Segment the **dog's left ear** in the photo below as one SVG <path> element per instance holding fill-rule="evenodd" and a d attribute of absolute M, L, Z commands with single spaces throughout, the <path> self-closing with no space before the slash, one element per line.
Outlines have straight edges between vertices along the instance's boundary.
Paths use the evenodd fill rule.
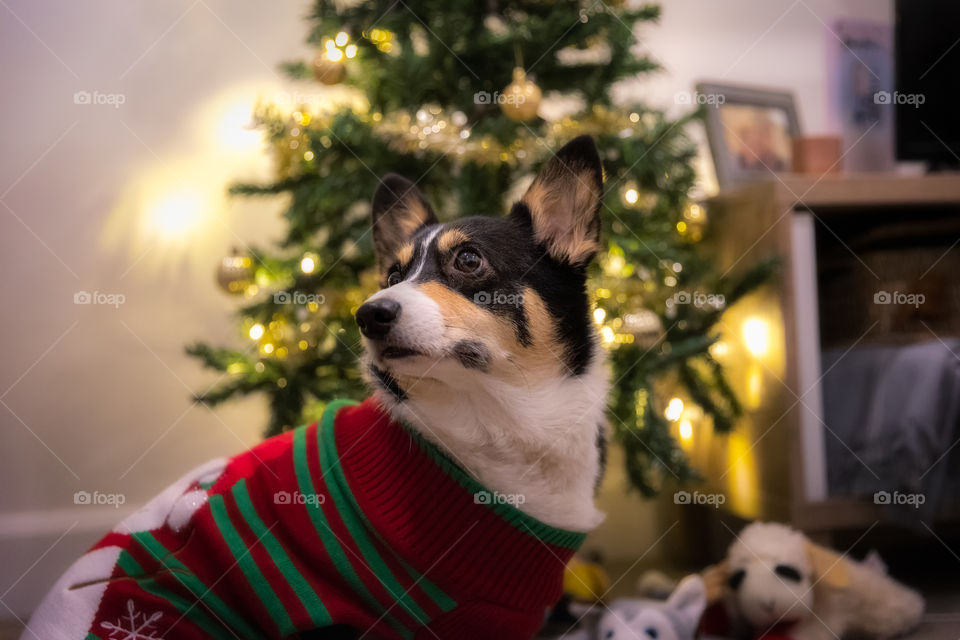
<path fill-rule="evenodd" d="M 599 249 L 600 233 L 600 213 L 603 179 L 601 162 L 593 138 L 585 135 L 574 139 L 561 148 L 539 173 L 519 203 L 514 205 L 511 216 L 523 217 L 528 216 L 535 240 L 544 245 L 552 258 L 580 267 L 586 267 Z"/>
<path fill-rule="evenodd" d="M 386 271 L 395 256 L 397 250 L 413 236 L 414 232 L 422 226 L 436 223 L 437 219 L 429 203 L 414 183 L 396 174 L 388 174 L 381 179 L 372 201 L 372 214 L 373 236 L 377 259 L 381 271 Z"/>
<path fill-rule="evenodd" d="M 847 587 L 849 583 L 848 566 L 848 561 L 834 551 L 807 541 L 807 551 L 812 569 L 814 582 L 837 588 Z"/>

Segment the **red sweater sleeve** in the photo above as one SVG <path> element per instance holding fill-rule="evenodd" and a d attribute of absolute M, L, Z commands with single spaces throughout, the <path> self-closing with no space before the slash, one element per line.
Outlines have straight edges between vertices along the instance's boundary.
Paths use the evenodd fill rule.
<path fill-rule="evenodd" d="M 478 600 L 461 603 L 456 609 L 445 614 L 434 620 L 426 627 L 419 630 L 415 637 L 416 640 L 434 640 L 438 638 L 456 638 L 460 640 L 488 640 L 493 637 L 499 640 L 529 640 L 541 628 L 546 612 L 517 610 L 497 604 Z"/>

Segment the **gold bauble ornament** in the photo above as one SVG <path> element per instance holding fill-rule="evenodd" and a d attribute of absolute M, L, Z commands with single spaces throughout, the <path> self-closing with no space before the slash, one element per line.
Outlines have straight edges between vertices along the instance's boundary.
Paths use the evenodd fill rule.
<path fill-rule="evenodd" d="M 240 254 L 236 249 L 232 254 L 223 258 L 216 272 L 217 285 L 224 291 L 232 295 L 242 295 L 253 281 L 253 271 L 251 258 Z"/>
<path fill-rule="evenodd" d="M 532 81 L 527 78 L 523 69 L 518 67 L 513 70 L 513 82 L 504 89 L 498 102 L 504 114 L 516 121 L 527 121 L 536 117 L 542 96 L 541 88 Z"/>
<path fill-rule="evenodd" d="M 340 83 L 344 79 L 346 72 L 346 68 L 343 62 L 342 53 L 337 49 L 328 49 L 324 51 L 318 51 L 313 61 L 313 67 L 314 77 L 320 82 L 327 85 L 335 85 Z M 342 56 L 338 59 L 332 59 L 330 55 L 338 55 Z M 333 54 L 330 52 L 337 52 Z"/>

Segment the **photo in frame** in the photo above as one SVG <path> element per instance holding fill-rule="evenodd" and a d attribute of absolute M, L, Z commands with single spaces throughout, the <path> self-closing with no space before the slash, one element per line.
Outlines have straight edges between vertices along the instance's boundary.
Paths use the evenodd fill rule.
<path fill-rule="evenodd" d="M 801 134 L 794 96 L 791 92 L 712 83 L 699 83 L 696 88 L 699 102 L 705 105 L 706 131 L 719 185 L 721 189 L 756 180 L 769 179 L 772 174 L 792 171 L 792 140 Z"/>

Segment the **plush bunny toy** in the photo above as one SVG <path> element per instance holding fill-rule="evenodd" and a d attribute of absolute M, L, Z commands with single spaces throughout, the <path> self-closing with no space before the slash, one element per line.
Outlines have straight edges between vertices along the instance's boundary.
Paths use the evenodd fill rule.
<path fill-rule="evenodd" d="M 599 617 L 599 621 L 587 621 L 584 629 L 562 636 L 568 640 L 693 640 L 702 613 L 706 605 L 706 592 L 702 578 L 698 575 L 691 575 L 683 579 L 666 601 L 631 598 L 617 599 L 607 607 L 594 606 L 586 613 L 587 617 Z"/>

